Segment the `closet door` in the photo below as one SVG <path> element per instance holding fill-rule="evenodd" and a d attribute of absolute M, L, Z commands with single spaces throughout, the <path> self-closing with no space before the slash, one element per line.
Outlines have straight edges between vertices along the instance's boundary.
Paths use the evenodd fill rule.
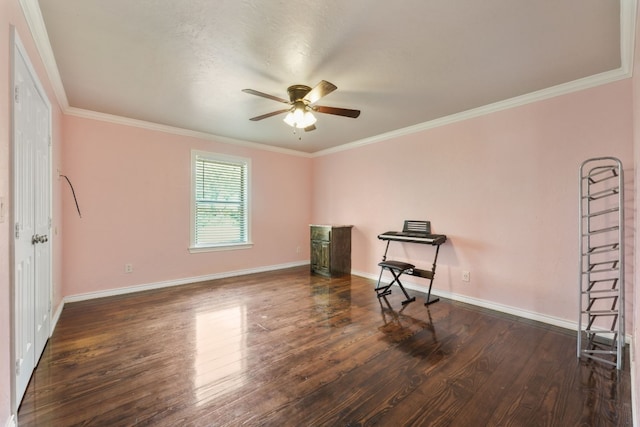
<path fill-rule="evenodd" d="M 33 173 L 34 189 L 34 227 L 38 242 L 33 245 L 35 262 L 34 277 L 35 293 L 34 297 L 35 347 L 36 365 L 42 353 L 50 335 L 51 289 L 52 274 L 51 269 L 51 245 L 50 241 L 51 219 L 51 204 L 50 195 L 51 191 L 50 150 L 50 117 L 46 102 L 39 96 L 35 106 L 35 135 Z"/>
<path fill-rule="evenodd" d="M 13 225 L 14 241 L 13 250 L 14 266 L 14 334 L 16 401 L 20 402 L 33 372 L 49 337 L 50 329 L 51 275 L 51 246 L 49 237 L 50 221 L 50 111 L 49 104 L 40 87 L 18 40 L 14 37 L 13 92 Z"/>

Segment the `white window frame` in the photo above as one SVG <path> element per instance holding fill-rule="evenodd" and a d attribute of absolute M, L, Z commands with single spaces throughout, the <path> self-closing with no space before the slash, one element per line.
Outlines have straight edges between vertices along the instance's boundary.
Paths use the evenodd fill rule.
<path fill-rule="evenodd" d="M 245 249 L 251 248 L 253 244 L 251 240 L 251 203 L 251 159 L 247 158 L 196 150 L 191 150 L 191 176 L 190 219 L 190 243 L 189 252 L 193 253 L 215 251 Z M 203 159 L 215 162 L 215 161 L 235 163 L 244 165 L 246 173 L 245 189 L 246 199 L 246 241 L 239 243 L 211 244 L 197 244 L 195 231 L 196 223 L 196 172 L 196 160 Z"/>

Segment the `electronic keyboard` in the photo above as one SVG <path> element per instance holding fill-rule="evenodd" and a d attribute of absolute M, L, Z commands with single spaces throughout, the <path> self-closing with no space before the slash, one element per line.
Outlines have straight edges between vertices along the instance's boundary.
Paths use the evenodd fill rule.
<path fill-rule="evenodd" d="M 443 244 L 447 239 L 446 235 L 442 235 L 416 232 L 401 232 L 389 231 L 377 236 L 380 240 L 395 241 L 401 241 L 415 243 L 437 245 Z"/>

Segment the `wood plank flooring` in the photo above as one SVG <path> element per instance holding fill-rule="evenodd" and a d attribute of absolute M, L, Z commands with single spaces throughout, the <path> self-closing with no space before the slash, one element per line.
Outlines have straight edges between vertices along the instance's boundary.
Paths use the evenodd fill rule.
<path fill-rule="evenodd" d="M 630 377 L 628 368 L 621 372 L 594 362 L 579 361 L 575 356 L 576 338 L 573 332 L 443 299 L 425 308 L 423 295 L 402 310 L 400 290 L 388 297 L 389 306 L 376 298 L 373 281 L 355 276 L 330 279 L 310 275 L 306 266 L 165 289 L 67 304 L 34 374 L 19 411 L 19 426 L 407 426 L 631 426 Z"/>

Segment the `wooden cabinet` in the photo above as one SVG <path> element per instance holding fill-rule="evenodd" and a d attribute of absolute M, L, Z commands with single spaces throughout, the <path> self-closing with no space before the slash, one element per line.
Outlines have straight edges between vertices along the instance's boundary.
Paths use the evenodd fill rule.
<path fill-rule="evenodd" d="M 339 276 L 351 273 L 351 232 L 352 226 L 348 225 L 343 226 L 327 225 L 310 225 L 311 255 L 311 272 L 314 273 L 327 276 Z"/>

